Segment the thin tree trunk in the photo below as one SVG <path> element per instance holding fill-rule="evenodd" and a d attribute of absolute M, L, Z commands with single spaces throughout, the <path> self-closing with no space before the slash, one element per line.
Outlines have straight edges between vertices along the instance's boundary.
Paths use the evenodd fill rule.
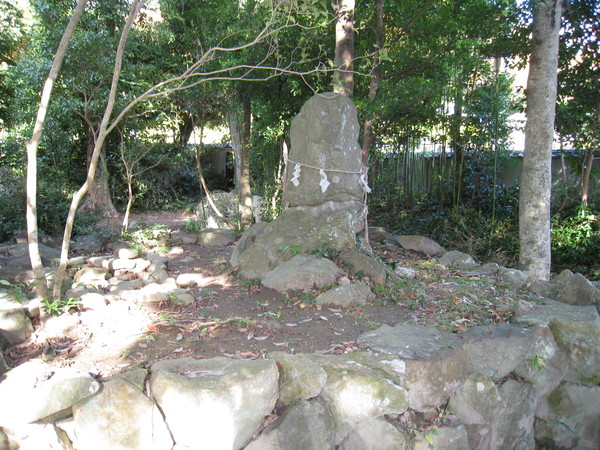
<path fill-rule="evenodd" d="M 124 48 L 131 28 L 136 17 L 145 0 L 133 0 L 117 49 L 110 92 L 105 110 L 98 132 L 93 153 L 85 182 L 73 197 L 65 226 L 61 251 L 61 258 L 54 282 L 53 293 L 53 297 L 58 300 L 61 296 L 62 288 L 62 283 L 65 277 L 72 230 L 76 212 L 81 201 L 94 181 L 98 160 L 107 135 L 108 124 L 113 111 L 116 99 L 119 78 L 121 71 Z"/>
<path fill-rule="evenodd" d="M 241 222 L 240 226 L 242 231 L 248 228 L 252 225 L 252 198 L 250 182 L 250 163 L 249 152 L 251 125 L 251 102 L 249 96 L 244 96 L 243 101 L 243 123 L 242 136 L 241 156 L 240 160 L 241 164 L 240 202 L 241 210 Z"/>
<path fill-rule="evenodd" d="M 551 195 L 551 157 L 554 131 L 555 108 L 557 84 L 558 47 L 562 8 L 562 0 L 537 1 L 534 7 L 534 12 L 530 66 L 527 84 L 527 121 L 525 129 L 525 150 L 522 169 L 519 210 L 520 249 L 519 264 L 522 269 L 529 271 L 529 282 L 538 279 L 549 280 L 551 265 L 551 226 L 550 217 Z"/>
<path fill-rule="evenodd" d="M 232 142 L 232 148 L 234 156 L 235 185 L 235 189 L 238 196 L 240 195 L 241 179 L 241 155 L 242 147 L 240 130 L 237 111 L 234 107 L 228 109 L 227 114 Z"/>
<path fill-rule="evenodd" d="M 380 55 L 380 51 L 383 46 L 384 31 L 383 10 L 384 0 L 377 0 L 377 25 L 375 31 L 375 45 L 376 49 L 373 58 L 373 64 L 370 76 L 370 85 L 368 97 L 372 103 L 375 99 L 380 80 L 379 75 Z M 361 151 L 363 169 L 368 167 L 369 154 L 371 146 L 375 136 L 372 131 L 373 122 L 373 118 L 370 118 L 365 121 L 363 129 L 363 143 Z"/>
<path fill-rule="evenodd" d="M 43 266 L 39 250 L 37 215 L 37 151 L 42 134 L 47 110 L 53 88 L 69 44 L 70 39 L 85 8 L 87 0 L 79 0 L 62 37 L 41 95 L 40 105 L 38 110 L 31 140 L 26 143 L 27 155 L 27 210 L 26 214 L 29 255 L 35 282 L 36 297 L 40 300 L 46 299 L 48 295 L 48 290 L 43 270 Z"/>
<path fill-rule="evenodd" d="M 353 72 L 354 66 L 353 62 L 354 58 L 354 18 L 355 0 L 337 0 L 333 5 L 336 23 L 335 32 L 336 43 L 335 50 L 335 65 L 336 69 L 334 73 L 333 88 L 334 92 L 341 93 L 347 96 L 352 96 L 354 84 Z"/>
<path fill-rule="evenodd" d="M 581 202 L 583 207 L 586 208 L 589 206 L 589 185 L 594 159 L 594 153 L 597 148 L 598 140 L 598 132 L 600 125 L 600 103 L 596 105 L 593 122 L 592 135 L 593 137 L 584 160 L 582 176 L 582 195 Z"/>

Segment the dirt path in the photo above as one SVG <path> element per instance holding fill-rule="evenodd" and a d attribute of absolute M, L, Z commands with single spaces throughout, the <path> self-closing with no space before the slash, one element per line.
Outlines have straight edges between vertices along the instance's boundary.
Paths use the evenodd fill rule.
<path fill-rule="evenodd" d="M 44 351 L 62 364 L 84 363 L 86 367 L 104 376 L 128 367 L 147 366 L 158 360 L 177 357 L 206 358 L 225 356 L 237 358 L 256 358 L 274 350 L 295 353 L 343 353 L 357 350 L 356 339 L 362 333 L 385 324 L 392 326 L 399 322 L 407 322 L 437 327 L 450 332 L 459 333 L 474 325 L 509 321 L 514 304 L 518 298 L 528 298 L 528 294 L 498 283 L 492 278 L 461 274 L 435 264 L 427 257 L 395 247 L 374 246 L 374 251 L 392 267 L 399 265 L 412 268 L 417 272 L 414 280 L 407 279 L 388 287 L 373 287 L 377 295 L 376 300 L 364 307 L 345 310 L 316 306 L 314 300 L 319 292 L 312 292 L 293 298 L 286 298 L 248 281 L 239 279 L 228 263 L 233 247 L 203 247 L 195 245 L 181 245 L 183 251 L 168 253 L 168 270 L 172 277 L 185 273 L 201 274 L 205 282 L 188 290 L 197 301 L 186 307 L 176 307 L 166 302 L 159 311 L 131 311 L 122 318 L 123 327 L 137 332 L 123 331 L 123 335 L 133 336 L 132 342 L 122 342 L 117 317 L 106 318 L 98 322 L 99 329 L 87 331 L 87 339 L 38 343 L 36 348 L 24 346 L 10 355 L 15 360 L 22 360 L 37 356 Z M 164 225 L 172 230 L 183 228 L 192 215 L 181 212 L 153 212 L 134 216 L 132 220 L 152 226 Z M 123 346 L 111 347 L 110 338 Z"/>

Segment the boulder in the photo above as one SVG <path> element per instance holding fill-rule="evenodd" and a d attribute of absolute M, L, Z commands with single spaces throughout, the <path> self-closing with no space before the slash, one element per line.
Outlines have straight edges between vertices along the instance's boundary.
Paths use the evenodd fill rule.
<path fill-rule="evenodd" d="M 107 276 L 109 272 L 107 268 L 89 267 L 85 267 L 76 272 L 74 277 L 74 281 L 80 285 L 87 286 L 100 287 L 104 287 L 108 286 Z"/>
<path fill-rule="evenodd" d="M 428 256 L 437 256 L 445 253 L 445 249 L 437 243 L 429 238 L 423 236 L 413 235 L 403 235 L 399 236 L 389 236 L 386 241 L 398 244 L 406 250 L 413 250 L 424 254 Z"/>
<path fill-rule="evenodd" d="M 402 278 L 410 279 L 414 279 L 416 277 L 416 273 L 415 269 L 407 267 L 403 267 L 399 266 L 394 269 L 394 273 L 398 276 Z"/>
<path fill-rule="evenodd" d="M 587 305 L 600 304 L 600 289 L 596 288 L 589 280 L 579 273 L 571 275 L 564 283 L 564 285 L 557 295 L 556 300 L 570 304 L 579 305 Z"/>
<path fill-rule="evenodd" d="M 161 449 L 170 450 L 173 445 L 170 433 L 158 407 L 134 384 L 124 378 L 118 378 L 102 381 L 102 390 L 94 396 L 88 398 L 73 407 L 76 440 L 74 444 L 78 450 L 105 448 L 137 449 L 142 450 Z"/>
<path fill-rule="evenodd" d="M 235 236 L 232 230 L 214 229 L 206 229 L 198 232 L 198 244 L 204 246 L 216 247 L 221 246 L 227 246 L 232 244 L 235 240 Z"/>
<path fill-rule="evenodd" d="M 445 253 L 439 258 L 438 262 L 443 265 L 452 267 L 460 269 L 472 269 L 480 266 L 480 264 L 476 262 L 471 255 L 462 252 L 456 251 L 450 251 Z"/>
<path fill-rule="evenodd" d="M 447 407 L 458 417 L 465 426 L 468 432 L 470 447 L 480 449 L 492 449 L 496 438 L 493 424 L 506 408 L 506 402 L 502 397 L 491 379 L 485 375 L 472 373 L 467 378 L 461 386 L 453 393 Z"/>
<path fill-rule="evenodd" d="M 305 209 L 298 208 L 288 209 L 270 223 L 255 224 L 250 230 L 259 227 L 258 232 L 246 231 L 236 246 L 237 250 L 233 254 L 230 262 L 240 269 L 240 275 L 247 279 L 262 278 L 265 274 L 284 262 L 294 257 L 299 252 L 304 254 L 330 252 L 338 252 L 346 248 L 355 248 L 355 234 L 354 229 L 359 217 L 354 217 L 351 210 L 344 209 L 344 205 L 327 204 L 320 208 Z"/>
<path fill-rule="evenodd" d="M 533 327 L 529 329 L 533 335 L 534 341 L 531 348 L 533 356 L 525 359 L 518 364 L 514 371 L 515 374 L 533 385 L 539 398 L 548 394 L 556 388 L 564 378 L 569 366 L 566 354 L 556 343 L 551 331 L 548 327 Z"/>
<path fill-rule="evenodd" d="M 488 376 L 495 381 L 499 381 L 514 370 L 523 361 L 534 356 L 533 349 L 534 337 L 531 331 L 522 327 L 510 324 L 496 324 L 498 325 L 477 326 L 468 330 L 462 334 L 464 341 L 463 348 L 467 356 L 470 372 L 477 372 Z"/>
<path fill-rule="evenodd" d="M 291 145 L 288 163 L 287 176 L 284 187 L 284 199 L 292 208 L 298 206 L 318 206 L 330 202 L 340 203 L 355 202 L 362 215 L 364 191 L 361 181 L 362 169 L 361 153 L 358 141 L 360 130 L 356 107 L 349 97 L 339 94 L 327 93 L 314 96 L 303 105 L 299 114 L 293 119 L 290 130 Z"/>
<path fill-rule="evenodd" d="M 357 424 L 352 431 L 348 434 L 337 448 L 340 450 L 369 450 L 406 449 L 410 448 L 406 436 L 383 418 L 375 418 L 366 420 Z"/>
<path fill-rule="evenodd" d="M 25 311 L 22 304 L 17 301 L 13 294 L 7 291 L 0 290 L 0 335 L 11 345 L 15 345 L 23 342 L 29 338 L 33 332 L 33 326 L 31 321 Z"/>
<path fill-rule="evenodd" d="M 433 411 L 447 401 L 450 396 L 458 387 L 464 379 L 468 371 L 467 359 L 462 347 L 462 342 L 457 336 L 442 332 L 435 329 L 422 326 L 398 323 L 395 327 L 384 325 L 373 331 L 364 333 L 358 337 L 357 342 L 360 348 L 397 356 L 404 361 L 406 368 L 405 386 L 408 390 L 410 408 L 423 412 Z"/>
<path fill-rule="evenodd" d="M 546 448 L 562 448 L 597 449 L 600 442 L 600 392 L 600 386 L 588 386 L 566 383 L 552 392 L 547 398 L 547 405 L 544 409 L 544 413 L 539 414 L 539 418 L 535 427 L 535 439 Z"/>
<path fill-rule="evenodd" d="M 279 402 L 284 405 L 287 406 L 299 400 L 307 400 L 318 396 L 322 390 L 327 380 L 327 374 L 319 365 L 302 355 L 293 355 L 283 352 L 271 352 L 268 356 L 276 361 L 279 369 Z"/>
<path fill-rule="evenodd" d="M 518 382 L 509 378 L 499 389 L 500 394 L 507 407 L 499 416 L 494 425 L 494 435 L 496 438 L 495 442 L 492 442 L 491 449 L 535 449 L 534 434 L 533 429 L 536 398 L 537 398 L 535 389 L 531 384 Z"/>
<path fill-rule="evenodd" d="M 306 292 L 312 289 L 322 289 L 325 285 L 335 283 L 337 279 L 341 274 L 341 270 L 331 261 L 325 258 L 319 258 L 313 255 L 296 255 L 291 259 L 283 263 L 274 269 L 264 275 L 261 281 L 264 286 L 275 290 L 281 293 L 286 293 L 296 291 Z"/>
<path fill-rule="evenodd" d="M 277 399 L 278 385 L 278 370 L 274 360 L 233 360 L 220 357 L 206 360 L 180 359 L 166 360 L 155 363 L 151 368 L 150 392 L 163 413 L 174 440 L 180 446 L 190 448 L 240 448 L 247 444 L 253 435 L 260 427 L 265 416 L 273 410 Z"/>
<path fill-rule="evenodd" d="M 594 306 L 577 306 L 547 299 L 543 305 L 537 305 L 532 311 L 520 312 L 515 318 L 513 322 L 531 326 L 535 325 L 548 326 L 551 331 L 558 346 L 566 353 L 569 364 L 569 369 L 564 379 L 571 381 L 594 385 L 600 383 L 600 317 Z"/>
<path fill-rule="evenodd" d="M 138 251 L 132 248 L 121 248 L 116 251 L 116 256 L 120 259 L 128 259 L 132 260 L 137 259 L 139 255 Z"/>
<path fill-rule="evenodd" d="M 386 228 L 380 227 L 369 227 L 368 230 L 369 240 L 373 242 L 380 242 L 387 238 L 389 235 L 390 237 L 390 232 L 385 229 Z"/>
<path fill-rule="evenodd" d="M 178 275 L 176 279 L 176 283 L 179 287 L 186 288 L 190 287 L 195 286 L 203 287 L 212 282 L 212 278 L 207 278 L 204 274 L 198 273 L 183 273 Z"/>
<path fill-rule="evenodd" d="M 0 408 L 0 426 L 9 428 L 29 423 L 62 413 L 65 417 L 71 414 L 71 407 L 82 400 L 96 393 L 100 388 L 100 383 L 86 373 L 82 373 L 69 368 L 52 368 L 39 360 L 31 360 L 15 368 L 8 373 L 5 380 L 0 385 L 0 398 L 2 398 L 2 408 Z"/>
<path fill-rule="evenodd" d="M 355 362 L 334 356 L 320 356 L 314 355 L 310 358 L 322 367 L 327 374 L 327 381 L 320 395 L 328 403 L 335 425 L 335 445 L 340 444 L 355 426 L 365 420 L 380 417 L 386 414 L 400 414 L 406 411 L 408 407 L 408 392 L 384 372 Z"/>
<path fill-rule="evenodd" d="M 198 233 L 189 233 L 184 230 L 177 230 L 170 233 L 170 242 L 174 245 L 196 245 L 198 241 Z"/>
<path fill-rule="evenodd" d="M 501 281 L 507 284 L 512 287 L 518 288 L 522 287 L 526 285 L 528 276 L 525 272 L 515 269 L 500 267 L 498 271 L 498 276 Z"/>
<path fill-rule="evenodd" d="M 38 244 L 40 255 L 45 263 L 47 263 L 51 260 L 56 258 L 60 258 L 60 250 L 48 246 L 41 243 Z M 13 245 L 8 248 L 8 254 L 14 258 L 29 257 L 29 247 L 27 243 L 19 243 Z"/>
<path fill-rule="evenodd" d="M 100 252 L 106 245 L 109 240 L 109 237 L 99 233 L 91 233 L 93 234 L 78 237 L 72 247 L 73 250 L 78 252 L 93 253 Z"/>
<path fill-rule="evenodd" d="M 360 147 L 358 143 L 359 126 L 356 109 L 351 99 L 343 95 L 328 93 L 314 96 L 302 108 L 298 116 L 293 120 L 290 131 L 291 145 L 284 184 L 284 203 L 290 207 L 270 223 L 263 225 L 256 231 L 247 231 L 237 245 L 231 259 L 233 266 L 239 268 L 241 276 L 248 279 L 262 278 L 267 273 L 300 252 L 306 254 L 329 254 L 356 248 L 356 234 L 364 229 L 365 219 L 364 194 L 369 191 L 363 171 Z"/>
<path fill-rule="evenodd" d="M 363 283 L 356 283 L 339 286 L 329 290 L 317 296 L 316 301 L 317 305 L 347 308 L 366 305 L 370 301 L 374 299 L 375 297 L 369 286 Z"/>
<path fill-rule="evenodd" d="M 246 450 L 265 450 L 270 449 L 279 450 L 334 449 L 334 426 L 332 417 L 325 402 L 319 399 L 309 401 L 300 401 L 287 408 L 278 420 L 266 428 L 257 440 L 247 445 Z"/>
<path fill-rule="evenodd" d="M 365 277 L 369 277 L 372 281 L 379 284 L 383 284 L 386 282 L 387 274 L 387 270 L 385 266 L 377 261 L 372 257 L 363 253 L 353 250 L 348 249 L 341 252 L 339 256 L 339 263 L 351 273 L 356 276 L 361 275 Z"/>

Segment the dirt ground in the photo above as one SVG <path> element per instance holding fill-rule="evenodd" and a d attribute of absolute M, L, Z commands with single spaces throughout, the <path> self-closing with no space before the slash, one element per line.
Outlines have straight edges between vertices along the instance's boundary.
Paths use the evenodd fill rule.
<path fill-rule="evenodd" d="M 104 376 L 132 367 L 146 367 L 159 360 L 168 358 L 189 357 L 198 359 L 225 356 L 244 359 L 257 358 L 273 351 L 338 354 L 357 350 L 356 338 L 362 333 L 385 324 L 392 326 L 400 322 L 405 322 L 433 326 L 452 333 L 460 333 L 475 325 L 510 321 L 514 305 L 520 299 L 533 301 L 537 299 L 525 291 L 516 290 L 485 276 L 459 273 L 436 264 L 431 258 L 396 247 L 374 245 L 374 251 L 392 269 L 398 265 L 412 268 L 417 272 L 414 279 L 404 279 L 391 286 L 372 286 L 377 298 L 365 307 L 346 310 L 318 306 L 313 302 L 319 292 L 312 292 L 291 298 L 283 297 L 252 282 L 238 278 L 228 263 L 233 247 L 203 247 L 195 245 L 181 245 L 183 253 L 169 254 L 168 270 L 173 278 L 182 273 L 198 273 L 204 276 L 204 285 L 188 289 L 197 301 L 186 307 L 175 307 L 167 302 L 159 311 L 143 311 L 144 318 L 138 321 L 133 341 L 121 347 L 109 346 L 107 342 L 98 342 L 100 334 L 91 330 L 86 338 L 29 343 L 5 352 L 15 365 L 44 353 L 60 364 L 71 365 L 70 359 L 99 359 L 103 361 L 88 361 L 87 367 Z M 186 221 L 194 216 L 180 212 L 162 212 L 136 215 L 133 220 L 153 226 L 161 224 L 172 230 L 184 228 Z M 117 323 L 110 322 L 114 329 L 102 339 L 121 340 Z M 100 355 L 92 350 L 93 345 L 101 345 L 105 351 Z"/>

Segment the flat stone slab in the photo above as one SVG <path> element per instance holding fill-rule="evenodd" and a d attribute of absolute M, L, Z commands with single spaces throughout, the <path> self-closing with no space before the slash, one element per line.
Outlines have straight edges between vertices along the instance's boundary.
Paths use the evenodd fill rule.
<path fill-rule="evenodd" d="M 398 323 L 393 327 L 383 325 L 375 330 L 364 333 L 358 337 L 357 342 L 361 349 L 367 349 L 382 353 L 393 354 L 406 359 L 420 359 L 427 360 L 438 359 L 463 347 L 460 337 L 439 331 L 433 328 L 416 325 Z"/>
<path fill-rule="evenodd" d="M 403 235 L 399 236 L 389 236 L 386 240 L 397 243 L 405 249 L 419 252 L 429 256 L 436 256 L 444 253 L 445 249 L 437 243 L 431 239 L 423 236 L 413 235 Z"/>

